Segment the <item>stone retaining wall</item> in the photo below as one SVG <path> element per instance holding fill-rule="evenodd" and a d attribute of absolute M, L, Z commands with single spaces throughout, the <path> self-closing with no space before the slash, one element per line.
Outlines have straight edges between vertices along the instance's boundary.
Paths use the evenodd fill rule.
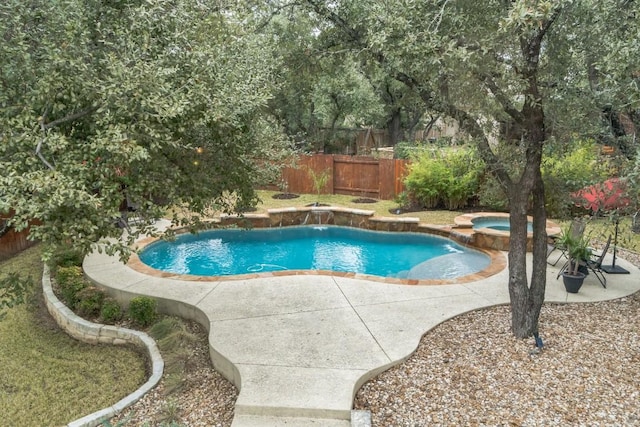
<path fill-rule="evenodd" d="M 99 426 L 102 422 L 111 418 L 136 402 L 157 385 L 162 376 L 164 368 L 164 362 L 154 340 L 143 332 L 107 325 L 92 323 L 76 315 L 57 298 L 53 292 L 48 268 L 45 266 L 42 282 L 44 298 L 48 311 L 63 330 L 75 339 L 91 344 L 96 344 L 100 343 L 117 345 L 132 344 L 146 349 L 149 358 L 152 366 L 152 372 L 150 378 L 137 390 L 119 401 L 112 406 L 92 413 L 69 423 L 68 427 L 90 427 Z"/>

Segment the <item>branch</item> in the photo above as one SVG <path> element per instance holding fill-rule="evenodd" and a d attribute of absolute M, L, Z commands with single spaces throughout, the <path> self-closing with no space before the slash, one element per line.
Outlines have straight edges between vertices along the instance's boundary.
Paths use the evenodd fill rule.
<path fill-rule="evenodd" d="M 500 161 L 491 148 L 488 139 L 478 123 L 469 113 L 459 108 L 452 104 L 448 103 L 445 107 L 443 113 L 450 117 L 454 118 L 469 135 L 474 138 L 479 150 L 479 154 L 496 178 L 505 189 L 509 189 L 513 186 L 513 182 L 505 168 L 503 162 Z"/>
<path fill-rule="evenodd" d="M 99 108 L 96 106 L 89 107 L 83 110 L 48 123 L 46 121 L 51 106 L 47 105 L 43 114 L 39 119 L 39 124 L 43 134 L 36 147 L 35 154 L 43 163 L 47 167 L 52 170 L 56 168 L 45 159 L 41 152 L 42 146 L 46 138 L 47 130 L 65 123 L 73 121 L 91 114 Z"/>
<path fill-rule="evenodd" d="M 449 0 L 445 0 L 443 3 L 437 18 L 435 27 L 432 30 L 431 26 L 431 22 L 427 28 L 427 31 L 432 32 L 436 32 L 438 31 L 443 18 L 445 13 L 445 7 L 446 7 Z"/>
<path fill-rule="evenodd" d="M 269 15 L 269 16 L 264 19 L 264 21 L 257 25 L 255 32 L 257 33 L 261 31 L 270 24 L 271 20 L 276 16 L 283 10 L 290 7 L 292 8 L 296 6 L 300 6 L 304 3 L 301 1 L 292 1 L 294 2 L 284 4 L 275 8 Z"/>
<path fill-rule="evenodd" d="M 456 120 L 464 130 L 477 140 L 480 153 L 483 159 L 491 169 L 502 185 L 506 188 L 512 187 L 512 181 L 504 166 L 492 151 L 486 135 L 476 120 L 468 113 L 447 100 L 438 101 L 433 91 L 420 84 L 415 78 L 403 72 L 390 67 L 389 73 L 392 77 L 417 93 L 429 109 L 440 112 Z M 350 41 L 363 50 L 367 50 L 381 66 L 390 65 L 385 55 L 379 51 L 372 51 L 368 45 L 362 41 L 362 35 L 357 29 L 352 27 L 341 17 L 327 8 L 326 3 L 316 0 L 306 0 L 316 13 L 324 17 L 342 30 Z M 443 10 L 447 2 L 443 3 Z"/>
<path fill-rule="evenodd" d="M 489 75 L 483 74 L 485 75 L 478 75 L 478 77 L 486 86 L 491 92 L 495 99 L 502 107 L 505 112 L 517 122 L 520 123 L 524 119 L 521 112 L 514 105 L 511 98 L 505 94 L 495 82 Z"/>
<path fill-rule="evenodd" d="M 96 111 L 100 107 L 92 106 L 85 109 L 64 117 L 45 124 L 44 122 L 46 119 L 44 115 L 41 121 L 41 127 L 43 130 L 47 130 L 65 123 L 76 120 L 91 114 Z"/>
<path fill-rule="evenodd" d="M 331 22 L 339 27 L 349 36 L 350 40 L 361 46 L 366 48 L 363 44 L 361 40 L 361 36 L 359 32 L 354 28 L 348 25 L 348 23 L 340 16 L 334 12 L 329 9 L 322 1 L 318 2 L 311 0 L 307 0 L 307 3 L 312 6 L 312 7 L 316 13 L 327 18 Z"/>
<path fill-rule="evenodd" d="M 41 153 L 41 148 L 46 136 L 46 128 L 44 123 L 50 110 L 50 106 L 51 105 L 47 104 L 43 113 L 39 120 L 39 124 L 42 131 L 43 135 L 38 142 L 35 152 L 36 156 L 51 170 L 56 170 L 44 157 Z"/>
<path fill-rule="evenodd" d="M 562 11 L 562 7 L 557 6 L 547 20 L 543 21 L 540 27 L 529 40 L 521 39 L 521 47 L 523 55 L 527 65 L 527 72 L 526 76 L 529 77 L 537 70 L 538 66 L 542 43 L 542 41 L 549 30 Z"/>

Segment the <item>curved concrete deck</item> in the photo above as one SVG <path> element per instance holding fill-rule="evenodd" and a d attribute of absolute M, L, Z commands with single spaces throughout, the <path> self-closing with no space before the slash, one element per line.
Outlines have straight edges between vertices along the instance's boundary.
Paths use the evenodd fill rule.
<path fill-rule="evenodd" d="M 153 277 L 134 270 L 120 262 L 117 257 L 94 253 L 84 260 L 84 269 L 88 277 L 124 303 L 139 294 L 158 298 L 160 311 L 198 321 L 208 329 L 211 359 L 215 367 L 241 390 L 236 405 L 233 426 L 349 426 L 354 395 L 361 385 L 376 374 L 409 357 L 415 350 L 423 334 L 446 319 L 471 310 L 508 302 L 507 269 L 485 279 L 469 283 L 423 286 L 389 284 L 339 276 L 284 276 L 238 280 L 196 281 Z M 619 258 L 617 263 L 629 270 L 631 275 L 608 275 L 608 286 L 605 290 L 591 274 L 578 294 L 567 294 L 561 280 L 556 280 L 557 268 L 548 267 L 546 302 L 586 302 L 613 299 L 628 295 L 640 289 L 639 269 Z"/>

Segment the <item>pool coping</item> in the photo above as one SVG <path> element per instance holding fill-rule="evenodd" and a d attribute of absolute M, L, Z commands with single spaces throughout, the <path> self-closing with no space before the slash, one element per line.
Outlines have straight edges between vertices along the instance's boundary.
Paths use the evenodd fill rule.
<path fill-rule="evenodd" d="M 509 213 L 499 212 L 475 212 L 458 215 L 454 220 L 455 225 L 460 228 L 473 228 L 473 220 L 480 218 L 494 218 L 507 219 L 510 217 Z M 548 236 L 554 236 L 561 233 L 561 226 L 552 221 L 547 220 L 547 226 L 546 228 Z M 481 230 L 488 233 L 492 232 L 499 236 L 509 235 L 509 232 L 483 227 L 474 230 Z M 533 216 L 527 216 L 527 221 L 532 222 L 533 220 Z M 528 232 L 528 235 L 532 235 L 532 232 Z"/>
<path fill-rule="evenodd" d="M 509 219 L 509 213 L 499 212 L 473 212 L 459 215 L 454 219 L 456 232 L 465 236 L 474 247 L 490 248 L 502 251 L 508 251 L 510 244 L 510 232 L 486 227 L 473 228 L 473 221 L 480 218 L 490 218 Z M 546 220 L 546 231 L 548 238 L 561 234 L 561 227 L 553 221 Z M 527 251 L 532 251 L 533 245 L 533 232 L 527 232 Z M 526 216 L 529 222 L 533 221 L 533 216 Z"/>

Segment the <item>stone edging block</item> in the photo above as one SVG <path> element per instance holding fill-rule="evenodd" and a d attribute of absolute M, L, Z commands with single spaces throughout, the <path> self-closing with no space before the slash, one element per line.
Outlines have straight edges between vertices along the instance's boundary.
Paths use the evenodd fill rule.
<path fill-rule="evenodd" d="M 138 389 L 110 407 L 100 410 L 69 423 L 67 427 L 90 427 L 99 426 L 102 422 L 111 418 L 135 403 L 158 384 L 161 379 L 164 368 L 164 362 L 155 341 L 148 335 L 143 332 L 108 325 L 92 323 L 76 315 L 56 297 L 53 291 L 48 267 L 45 264 L 42 282 L 45 303 L 49 312 L 61 328 L 72 337 L 81 341 L 92 344 L 102 343 L 119 345 L 126 344 L 133 344 L 137 346 L 146 348 L 152 367 L 151 377 Z"/>

